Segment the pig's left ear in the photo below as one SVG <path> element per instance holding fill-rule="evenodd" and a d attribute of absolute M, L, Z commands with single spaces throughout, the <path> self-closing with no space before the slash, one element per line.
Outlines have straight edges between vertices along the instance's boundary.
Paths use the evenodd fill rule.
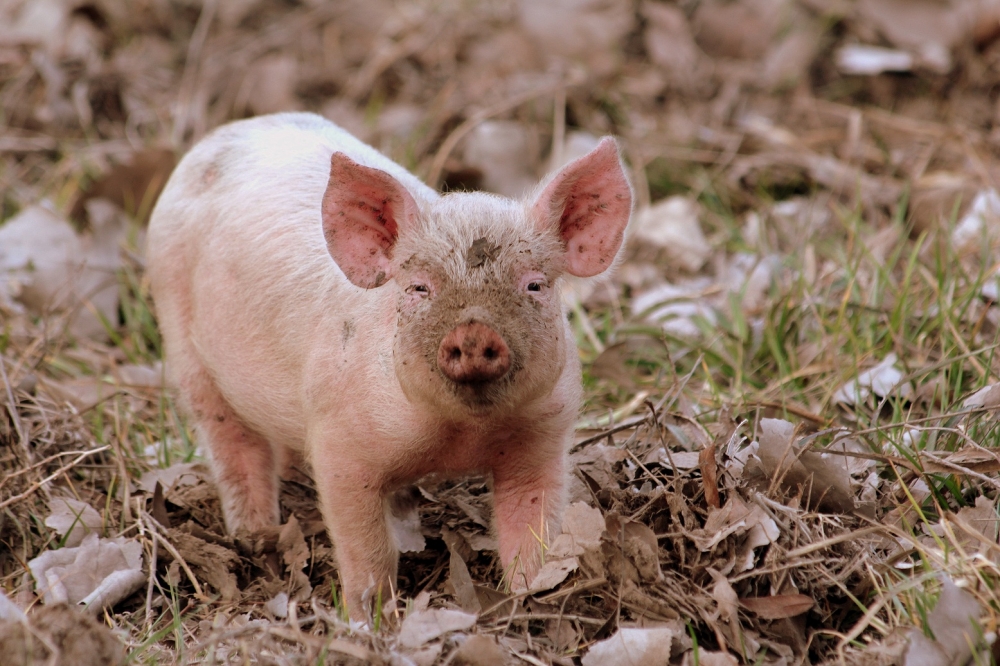
<path fill-rule="evenodd" d="M 384 171 L 359 164 L 340 152 L 332 154 L 329 182 L 322 201 L 322 216 L 323 228 L 329 252 L 344 274 L 353 284 L 367 289 L 382 286 L 392 277 L 392 258 L 400 227 L 405 227 L 414 223 L 419 213 L 417 205 L 408 191 L 394 178 Z"/>
<path fill-rule="evenodd" d="M 538 224 L 544 227 L 556 227 L 565 245 L 568 272 L 579 277 L 589 277 L 600 274 L 611 266 L 623 241 L 624 235 L 632 210 L 632 192 L 621 161 L 615 141 L 608 136 L 590 153 L 566 165 L 544 188 L 533 204 L 532 210 Z"/>

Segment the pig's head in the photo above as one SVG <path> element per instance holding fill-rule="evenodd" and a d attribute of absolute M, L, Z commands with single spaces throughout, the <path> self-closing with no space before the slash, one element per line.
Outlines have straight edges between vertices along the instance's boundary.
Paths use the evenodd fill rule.
<path fill-rule="evenodd" d="M 564 274 L 590 278 L 612 267 L 621 245 L 632 208 L 632 193 L 614 141 L 608 137 L 589 154 L 565 166 L 524 202 L 481 193 L 453 193 L 420 207 L 405 188 L 388 173 L 360 165 L 341 153 L 332 156 L 330 181 L 323 202 L 323 224 L 330 254 L 350 281 L 363 288 L 394 289 L 399 304 L 394 346 L 396 374 L 409 400 L 429 404 L 440 413 L 480 415 L 514 409 L 551 392 L 563 370 L 570 344 L 557 280 Z"/>

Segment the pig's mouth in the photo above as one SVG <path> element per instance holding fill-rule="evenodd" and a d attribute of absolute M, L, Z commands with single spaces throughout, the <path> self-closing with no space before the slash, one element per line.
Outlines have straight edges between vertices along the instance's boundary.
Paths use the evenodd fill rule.
<path fill-rule="evenodd" d="M 484 412 L 505 403 L 509 394 L 508 387 L 511 383 L 511 376 L 516 373 L 512 370 L 500 380 L 490 381 L 473 381 L 460 383 L 452 381 L 447 382 L 453 394 L 467 407 L 475 412 Z"/>

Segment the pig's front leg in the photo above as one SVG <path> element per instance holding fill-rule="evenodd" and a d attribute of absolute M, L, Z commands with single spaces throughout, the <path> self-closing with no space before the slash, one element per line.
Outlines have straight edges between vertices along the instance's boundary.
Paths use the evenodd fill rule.
<path fill-rule="evenodd" d="M 499 552 L 505 579 L 516 592 L 526 589 L 543 563 L 543 551 L 559 532 L 565 501 L 567 460 L 562 446 L 552 442 L 544 442 L 540 446 L 522 445 L 515 451 L 506 451 L 493 466 L 495 524 L 499 542 Z"/>
<path fill-rule="evenodd" d="M 324 519 L 334 545 L 341 582 L 351 618 L 358 621 L 367 621 L 370 616 L 367 605 L 373 603 L 380 590 L 383 599 L 387 599 L 395 584 L 398 553 L 388 531 L 385 512 L 384 486 L 366 465 L 343 458 L 343 452 L 352 448 L 344 446 L 334 447 L 312 446 L 314 474 Z M 358 441 L 355 450 L 370 444 Z"/>

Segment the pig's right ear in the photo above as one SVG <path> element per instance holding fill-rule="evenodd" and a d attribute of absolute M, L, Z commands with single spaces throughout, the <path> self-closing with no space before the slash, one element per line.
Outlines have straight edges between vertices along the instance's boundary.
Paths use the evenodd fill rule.
<path fill-rule="evenodd" d="M 323 229 L 329 252 L 342 271 L 353 284 L 366 289 L 382 286 L 390 279 L 393 252 L 400 228 L 413 223 L 419 213 L 417 205 L 408 191 L 395 179 L 386 172 L 358 164 L 343 153 L 332 154 L 329 181 L 322 202 Z"/>

